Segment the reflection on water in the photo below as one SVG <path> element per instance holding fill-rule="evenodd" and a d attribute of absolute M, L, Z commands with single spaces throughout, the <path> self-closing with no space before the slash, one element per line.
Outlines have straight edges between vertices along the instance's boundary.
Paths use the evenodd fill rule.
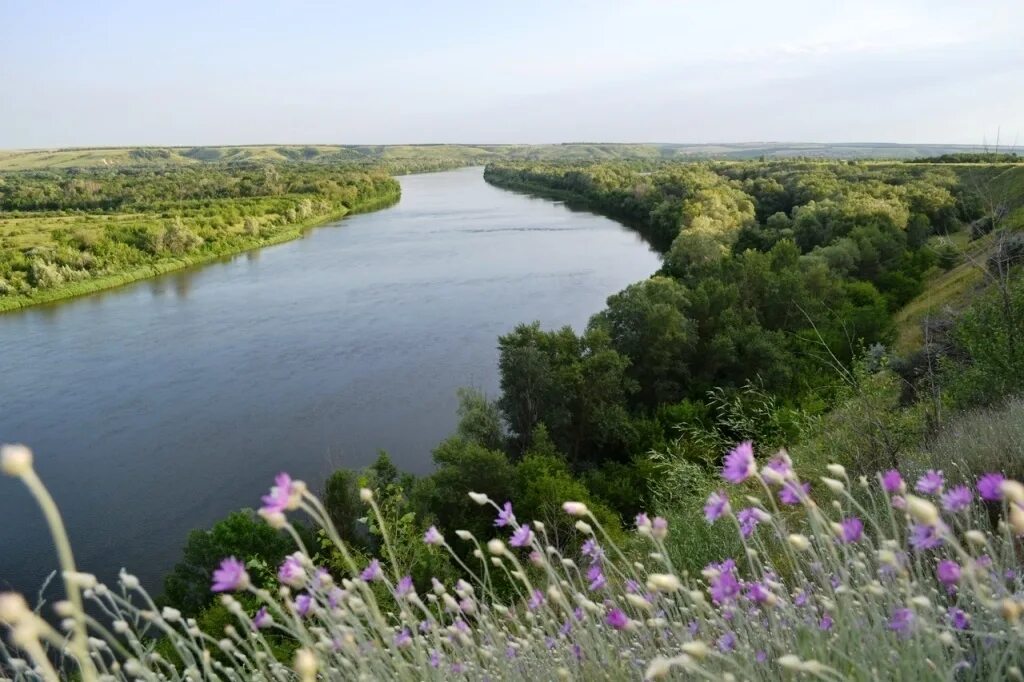
<path fill-rule="evenodd" d="M 0 316 L 0 441 L 21 441 L 36 448 L 38 467 L 65 513 L 81 567 L 108 577 L 124 565 L 153 585 L 177 558 L 188 531 L 245 505 L 255 505 L 276 472 L 286 469 L 318 486 L 334 467 L 363 467 L 383 447 L 401 468 L 421 474 L 431 469 L 430 451 L 455 425 L 455 388 L 468 384 L 497 393 L 496 339 L 519 322 L 539 319 L 547 326 L 583 326 L 610 294 L 658 269 L 658 259 L 636 235 L 614 222 L 555 203 L 499 190 L 483 182 L 480 168 L 402 177 L 403 199 L 397 206 L 310 231 L 303 239 L 74 300 Z M 0 586 L 33 591 L 56 562 L 38 511 L 16 481 L 0 478 Z"/>

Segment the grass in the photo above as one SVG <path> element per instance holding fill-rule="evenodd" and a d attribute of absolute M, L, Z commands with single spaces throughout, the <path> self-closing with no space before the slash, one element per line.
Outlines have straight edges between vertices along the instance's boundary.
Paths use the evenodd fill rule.
<path fill-rule="evenodd" d="M 897 352 L 905 355 L 921 347 L 924 343 L 924 334 L 922 324 L 927 317 L 958 309 L 968 303 L 984 277 L 976 262 L 966 260 L 947 272 L 935 267 L 926 278 L 923 292 L 908 303 L 894 315 L 894 322 L 897 332 L 897 338 L 894 347 Z M 983 254 L 990 240 L 982 239 L 964 248 L 973 258 Z M 957 246 L 966 241 L 966 233 L 960 233 L 951 240 Z"/>
<path fill-rule="evenodd" d="M 391 145 L 251 145 L 200 147 L 105 147 L 32 150 L 0 150 L 0 171 L 141 166 L 300 161 L 329 162 L 397 163 L 433 161 L 443 158 L 469 164 L 479 164 L 500 160 L 596 161 L 627 158 L 650 159 L 720 158 L 727 159 L 786 158 L 794 157 L 871 159 L 916 158 L 960 151 L 980 151 L 976 147 L 957 145 L 916 145 L 853 143 L 844 144 L 790 143 L 668 144 L 571 143 L 535 145 L 500 144 L 459 145 L 429 144 Z"/>

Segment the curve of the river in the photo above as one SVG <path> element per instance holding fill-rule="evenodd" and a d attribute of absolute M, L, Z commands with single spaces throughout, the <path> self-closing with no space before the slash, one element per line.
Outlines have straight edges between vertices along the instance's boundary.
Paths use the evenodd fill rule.
<path fill-rule="evenodd" d="M 431 469 L 430 449 L 454 429 L 457 387 L 467 385 L 498 392 L 496 338 L 521 321 L 539 320 L 547 327 L 570 325 L 580 330 L 611 294 L 657 270 L 659 259 L 636 234 L 609 219 L 486 185 L 480 168 L 402 177 L 402 200 L 397 206 L 310 231 L 299 240 L 67 302 L 0 315 L 0 442 L 24 442 L 35 448 L 37 468 L 64 512 L 80 567 L 108 578 L 126 565 L 158 593 L 160 578 L 178 557 L 189 529 L 208 525 L 233 509 L 256 506 L 275 473 L 285 469 L 317 486 L 333 468 L 366 466 L 382 448 L 405 470 L 423 474 Z M 57 562 L 40 514 L 17 480 L 0 477 L 0 588 L 34 591 Z"/>

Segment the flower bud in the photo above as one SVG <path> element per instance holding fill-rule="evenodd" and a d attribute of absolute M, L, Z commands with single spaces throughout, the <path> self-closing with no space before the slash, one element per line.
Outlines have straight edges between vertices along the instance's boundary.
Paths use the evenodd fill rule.
<path fill-rule="evenodd" d="M 663 574 L 655 573 L 649 575 L 646 584 L 649 590 L 656 592 L 675 592 L 681 589 L 682 585 L 678 577 L 672 574 Z"/>
<path fill-rule="evenodd" d="M 653 610 L 653 605 L 643 597 L 637 594 L 633 594 L 626 594 L 626 600 L 635 608 L 649 612 Z"/>
<path fill-rule="evenodd" d="M 788 654 L 777 659 L 778 664 L 784 669 L 792 671 L 800 671 L 803 666 L 802 661 L 796 655 Z"/>
<path fill-rule="evenodd" d="M 834 493 L 842 493 L 844 489 L 844 484 L 840 481 L 832 478 L 826 477 L 821 477 L 821 481 Z"/>
<path fill-rule="evenodd" d="M 710 650 L 708 646 L 702 641 L 698 640 L 683 643 L 680 648 L 683 652 L 697 659 L 703 659 L 709 654 Z"/>
<path fill-rule="evenodd" d="M 359 492 L 360 500 L 365 503 L 369 503 L 374 499 L 374 495 L 372 490 L 368 488 L 361 488 Z M 300 650 L 300 654 L 301 652 L 307 650 Z M 298 661 L 298 654 L 297 659 Z"/>
<path fill-rule="evenodd" d="M 12 592 L 0 593 L 0 622 L 11 623 L 16 623 L 25 616 L 31 613 L 22 595 Z"/>
<path fill-rule="evenodd" d="M 1010 525 L 1015 535 L 1019 536 L 1024 535 L 1024 511 L 1018 502 L 1011 502 L 1009 508 L 1009 517 Z"/>
<path fill-rule="evenodd" d="M 584 516 L 588 513 L 588 508 L 584 503 L 571 501 L 568 501 L 563 503 L 562 507 L 565 512 L 570 515 L 579 517 Z"/>
<path fill-rule="evenodd" d="M 0 469 L 5 474 L 9 476 L 16 477 L 22 476 L 27 473 L 32 469 L 33 459 L 32 451 L 26 446 L 20 444 L 0 445 Z"/>
<path fill-rule="evenodd" d="M 487 544 L 488 551 L 495 555 L 501 555 L 506 552 L 506 548 L 504 543 L 499 539 L 495 538 L 495 539 L 490 540 Z"/>
<path fill-rule="evenodd" d="M 593 530 L 591 526 L 584 521 L 580 520 L 575 523 L 576 529 L 583 533 L 588 534 L 593 534 Z"/>
<path fill-rule="evenodd" d="M 1005 499 L 1024 504 L 1024 485 L 1017 481 L 1010 479 L 1006 479 L 1000 483 L 1000 491 Z"/>
<path fill-rule="evenodd" d="M 486 505 L 489 501 L 489 497 L 485 494 L 473 492 L 469 492 L 468 495 L 476 504 L 481 505 Z"/>
<path fill-rule="evenodd" d="M 846 477 L 846 468 L 839 464 L 834 463 L 826 466 L 826 469 L 834 476 L 841 478 Z"/>
<path fill-rule="evenodd" d="M 287 524 L 286 516 L 282 512 L 276 511 L 269 511 L 261 508 L 258 513 L 266 522 L 271 528 L 278 530 L 284 528 Z"/>
<path fill-rule="evenodd" d="M 799 551 L 806 551 L 810 546 L 810 541 L 804 534 L 790 534 L 787 539 L 790 545 L 795 549 Z"/>
<path fill-rule="evenodd" d="M 939 513 L 934 504 L 929 501 L 919 497 L 911 495 L 907 495 L 906 499 L 907 511 L 910 516 L 920 523 L 927 525 L 935 525 L 939 519 Z"/>
<path fill-rule="evenodd" d="M 987 543 L 985 535 L 981 532 L 977 530 L 969 530 L 964 535 L 965 539 L 971 544 L 978 547 L 985 546 Z"/>
<path fill-rule="evenodd" d="M 300 648 L 296 653 L 294 663 L 294 669 L 299 676 L 302 682 L 311 682 L 316 679 L 318 665 L 316 657 L 313 652 L 306 648 Z"/>

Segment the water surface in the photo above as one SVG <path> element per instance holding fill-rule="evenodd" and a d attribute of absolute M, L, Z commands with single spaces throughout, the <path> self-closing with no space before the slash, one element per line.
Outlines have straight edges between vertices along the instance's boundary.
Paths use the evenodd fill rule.
<path fill-rule="evenodd" d="M 540 320 L 546 327 L 570 325 L 580 330 L 611 294 L 657 270 L 659 259 L 634 233 L 609 219 L 486 185 L 480 168 L 402 177 L 402 201 L 394 207 L 313 230 L 299 240 L 64 303 L 0 315 L 0 442 L 25 442 L 35 449 L 37 467 L 65 514 L 80 567 L 107 577 L 126 565 L 157 592 L 161 576 L 175 563 L 189 529 L 206 526 L 238 507 L 257 505 L 275 473 L 285 469 L 317 486 L 336 467 L 363 467 L 383 448 L 404 471 L 430 472 L 430 450 L 455 427 L 455 388 L 467 385 L 498 393 L 496 338 L 521 321 Z M 33 591 L 57 562 L 38 510 L 16 480 L 0 478 L 0 587 Z"/>

